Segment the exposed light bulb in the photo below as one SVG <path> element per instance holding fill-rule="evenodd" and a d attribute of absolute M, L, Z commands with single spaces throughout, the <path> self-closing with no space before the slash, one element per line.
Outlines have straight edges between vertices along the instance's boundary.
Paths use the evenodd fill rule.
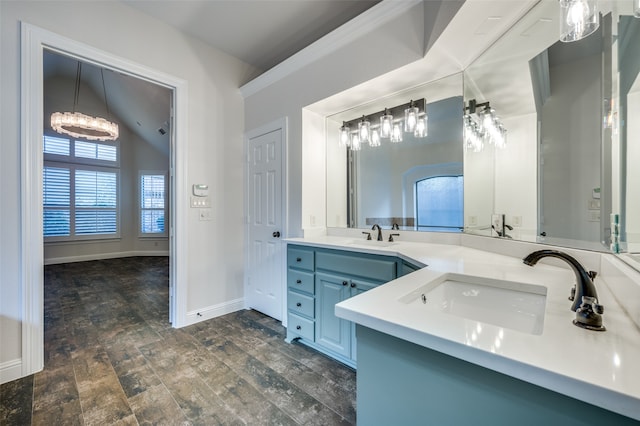
<path fill-rule="evenodd" d="M 359 136 L 358 133 L 354 133 L 351 140 L 351 144 L 350 147 L 352 151 L 359 151 L 361 148 L 361 141 Z"/>
<path fill-rule="evenodd" d="M 370 126 L 370 122 L 363 116 L 362 120 L 359 122 L 358 127 L 359 138 L 361 143 L 369 143 L 370 141 L 370 135 L 371 131 Z"/>
<path fill-rule="evenodd" d="M 404 131 L 414 133 L 415 129 L 417 123 L 419 110 L 418 108 L 413 106 L 413 101 L 411 101 L 409 108 L 405 109 L 405 120 Z"/>
<path fill-rule="evenodd" d="M 414 137 L 421 138 L 422 138 L 426 137 L 428 133 L 428 129 L 427 124 L 428 118 L 426 115 L 418 119 L 414 133 Z"/>
<path fill-rule="evenodd" d="M 599 26 L 599 15 L 597 8 L 596 0 L 559 0 L 561 9 L 560 30 L 560 40 L 564 42 L 576 41 L 586 37 L 596 31 Z"/>
<path fill-rule="evenodd" d="M 370 146 L 373 147 L 377 147 L 381 145 L 380 136 L 378 130 L 374 129 L 371 133 L 371 137 L 369 143 Z"/>
<path fill-rule="evenodd" d="M 399 125 L 400 124 L 396 123 L 393 125 L 392 134 L 391 132 L 390 142 L 395 143 L 397 143 L 402 142 L 403 138 L 402 134 L 402 130 Z"/>
<path fill-rule="evenodd" d="M 393 116 L 387 112 L 386 107 L 384 114 L 380 118 L 380 137 L 385 138 L 390 138 L 393 126 Z"/>
<path fill-rule="evenodd" d="M 339 146 L 342 147 L 346 147 L 350 145 L 350 129 L 348 125 L 344 122 L 343 121 L 343 125 L 340 127 L 339 134 Z"/>

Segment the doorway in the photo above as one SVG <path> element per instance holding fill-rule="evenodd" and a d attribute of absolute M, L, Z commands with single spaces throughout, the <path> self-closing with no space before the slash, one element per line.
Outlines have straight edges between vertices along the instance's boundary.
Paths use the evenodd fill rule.
<path fill-rule="evenodd" d="M 44 268 L 43 241 L 43 190 L 42 186 L 44 121 L 43 108 L 43 51 L 47 50 L 81 60 L 88 63 L 163 86 L 173 91 L 173 121 L 169 127 L 171 134 L 169 172 L 167 178 L 168 182 L 170 221 L 168 225 L 170 263 L 169 268 L 169 303 L 170 321 L 175 328 L 186 324 L 186 285 L 184 260 L 174 255 L 185 247 L 186 221 L 185 203 L 177 202 L 186 198 L 186 153 L 188 148 L 186 134 L 186 81 L 179 79 L 28 24 L 22 23 L 21 94 L 22 107 L 21 174 L 21 210 L 23 219 L 21 227 L 22 312 L 22 375 L 26 376 L 42 369 L 44 348 L 43 343 L 43 272 Z"/>

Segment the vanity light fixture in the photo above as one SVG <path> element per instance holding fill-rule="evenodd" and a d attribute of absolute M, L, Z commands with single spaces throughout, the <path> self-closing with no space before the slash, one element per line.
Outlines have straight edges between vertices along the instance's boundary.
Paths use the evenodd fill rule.
<path fill-rule="evenodd" d="M 366 118 L 363 114 L 363 116 L 361 120 L 358 124 L 358 129 L 359 139 L 361 144 L 368 143 L 370 142 L 371 132 L 371 128 L 370 123 Z"/>
<path fill-rule="evenodd" d="M 480 104 L 474 99 L 471 99 L 465 107 L 464 124 L 463 122 L 464 131 L 465 149 L 475 152 L 479 152 L 483 149 L 485 142 L 494 144 L 499 149 L 505 148 L 507 140 L 507 130 L 488 101 Z"/>
<path fill-rule="evenodd" d="M 351 140 L 350 149 L 353 151 L 359 151 L 361 148 L 361 141 L 359 136 L 358 133 L 354 133 L 352 136 Z"/>
<path fill-rule="evenodd" d="M 76 76 L 73 106 L 73 112 L 55 112 L 51 114 L 50 122 L 52 129 L 58 133 L 66 134 L 75 138 L 81 138 L 89 140 L 94 140 L 105 141 L 118 139 L 119 135 L 119 129 L 118 124 L 101 117 L 94 117 L 76 111 L 78 103 L 81 82 L 82 62 L 78 61 Z M 107 116 L 110 116 L 105 86 L 103 70 L 100 69 Z"/>
<path fill-rule="evenodd" d="M 483 139 L 484 141 L 484 136 L 475 120 L 472 118 L 470 114 L 464 114 L 464 147 L 465 151 L 478 152 L 482 151 L 484 146 Z"/>
<path fill-rule="evenodd" d="M 414 136 L 419 138 L 426 137 L 428 134 L 428 117 L 426 114 L 422 117 L 418 118 L 414 132 Z"/>
<path fill-rule="evenodd" d="M 368 115 L 364 115 L 360 118 L 344 122 L 339 129 L 339 138 L 338 142 L 340 147 L 347 147 L 353 150 L 360 150 L 363 144 L 367 144 L 371 147 L 381 146 L 382 139 L 387 139 L 394 144 L 403 141 L 403 132 L 411 132 L 415 138 L 423 138 L 427 136 L 428 131 L 427 127 L 426 100 L 423 98 L 416 101 L 412 100 L 407 103 L 390 108 L 386 108 L 382 111 Z M 405 120 L 399 119 L 394 120 L 394 116 L 399 117 L 405 117 Z"/>
<path fill-rule="evenodd" d="M 384 113 L 380 118 L 380 137 L 385 138 L 389 138 L 391 135 L 393 124 L 393 115 L 389 114 L 387 108 L 385 108 Z"/>
<path fill-rule="evenodd" d="M 376 147 L 381 145 L 380 135 L 378 129 L 375 129 L 371 131 L 371 136 L 369 141 L 369 145 L 372 147 Z"/>
<path fill-rule="evenodd" d="M 393 126 L 392 132 L 390 138 L 390 142 L 395 143 L 397 143 L 402 142 L 403 138 L 403 133 L 399 123 L 395 123 Z"/>
<path fill-rule="evenodd" d="M 339 133 L 339 145 L 342 147 L 348 147 L 350 144 L 350 127 L 345 123 L 347 122 L 343 122 L 343 124 L 340 128 Z"/>
<path fill-rule="evenodd" d="M 565 42 L 571 42 L 583 39 L 591 34 L 598 29 L 599 25 L 600 14 L 597 9 L 597 0 L 559 0 L 560 6 L 560 41 Z"/>
<path fill-rule="evenodd" d="M 404 112 L 404 118 L 405 116 L 404 125 L 404 131 L 406 132 L 413 133 L 415 130 L 418 118 L 419 111 L 417 107 L 414 106 L 413 100 L 411 100 L 408 108 Z"/>

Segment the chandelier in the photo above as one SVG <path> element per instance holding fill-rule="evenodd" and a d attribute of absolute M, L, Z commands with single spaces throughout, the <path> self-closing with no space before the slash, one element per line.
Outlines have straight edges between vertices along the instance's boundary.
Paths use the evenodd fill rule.
<path fill-rule="evenodd" d="M 66 134 L 74 138 L 81 138 L 89 140 L 97 140 L 101 141 L 116 140 L 119 135 L 119 129 L 117 124 L 101 117 L 93 117 L 76 111 L 79 97 L 82 67 L 82 63 L 78 61 L 76 77 L 73 108 L 73 112 L 54 112 L 51 116 L 51 128 L 58 133 Z M 101 69 L 102 84 L 107 115 L 110 116 L 107 98 L 103 70 Z"/>
<path fill-rule="evenodd" d="M 343 147 L 347 147 L 353 151 L 357 151 L 367 144 L 371 147 L 377 147 L 381 145 L 383 139 L 387 139 L 392 143 L 400 143 L 403 139 L 403 133 L 411 133 L 417 138 L 426 138 L 428 133 L 426 106 L 426 102 L 424 98 L 417 101 L 412 100 L 408 103 L 391 108 L 386 108 L 382 111 L 343 123 L 339 130 L 339 144 Z M 405 118 L 394 119 L 394 115 Z"/>

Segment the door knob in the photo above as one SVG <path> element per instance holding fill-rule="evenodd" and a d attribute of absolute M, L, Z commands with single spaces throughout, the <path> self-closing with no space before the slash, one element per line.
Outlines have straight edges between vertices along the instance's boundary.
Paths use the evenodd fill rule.
<path fill-rule="evenodd" d="M 272 232 L 274 233 L 272 234 L 274 238 L 279 238 L 280 236 L 280 232 L 278 231 L 274 231 L 276 232 Z"/>

